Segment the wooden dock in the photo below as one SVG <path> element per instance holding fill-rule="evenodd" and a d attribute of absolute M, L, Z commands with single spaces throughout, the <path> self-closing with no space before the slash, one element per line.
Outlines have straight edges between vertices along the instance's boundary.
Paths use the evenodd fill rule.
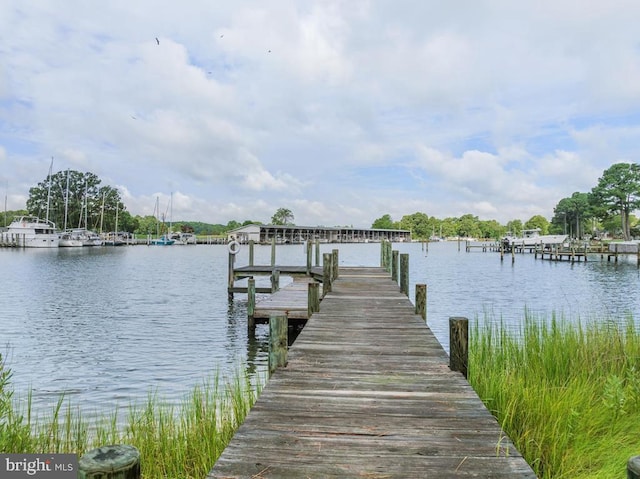
<path fill-rule="evenodd" d="M 449 358 L 412 304 L 382 268 L 341 268 L 339 276 L 321 303 L 320 312 L 314 314 L 289 350 L 288 364 L 273 374 L 250 413 L 210 472 L 207 478 L 394 478 L 455 477 L 532 478 L 536 476 L 463 376 L 448 369 Z"/>
<path fill-rule="evenodd" d="M 309 318 L 308 311 L 308 283 L 314 280 L 308 277 L 303 278 L 295 278 L 293 282 L 256 303 L 254 318 L 257 322 L 261 322 L 268 321 L 271 315 L 285 315 L 291 320 L 306 320 Z"/>

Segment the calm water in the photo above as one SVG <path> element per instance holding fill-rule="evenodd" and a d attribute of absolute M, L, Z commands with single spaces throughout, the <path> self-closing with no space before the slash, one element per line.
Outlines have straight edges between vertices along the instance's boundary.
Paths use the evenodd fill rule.
<path fill-rule="evenodd" d="M 13 373 L 14 391 L 23 398 L 31 387 L 36 411 L 49 411 L 62 391 L 87 414 L 144 401 L 151 391 L 170 401 L 179 400 L 217 371 L 229 376 L 242 365 L 252 372 L 265 372 L 268 340 L 266 326 L 258 326 L 255 339 L 246 337 L 246 297 L 240 294 L 229 304 L 226 292 L 227 254 L 226 246 L 200 246 L 96 248 L 45 250 L 0 249 L 0 349 Z M 410 297 L 413 301 L 415 283 L 428 283 L 428 321 L 441 343 L 448 346 L 448 317 L 455 316 L 503 321 L 516 328 L 522 321 L 525 309 L 546 318 L 555 312 L 569 318 L 621 319 L 630 314 L 640 319 L 640 274 L 632 257 L 615 265 L 594 257 L 592 262 L 575 264 L 535 260 L 531 254 L 517 255 L 513 265 L 509 256 L 502 263 L 497 253 L 466 252 L 454 242 L 430 244 L 427 253 L 421 244 L 396 244 L 394 248 L 410 255 Z M 379 265 L 380 244 L 322 245 L 321 253 L 339 248 L 341 265 Z M 302 245 L 278 246 L 278 264 L 306 264 L 305 251 Z M 256 247 L 255 264 L 270 264 L 271 248 Z M 246 246 L 238 255 L 237 265 L 248 264 Z"/>

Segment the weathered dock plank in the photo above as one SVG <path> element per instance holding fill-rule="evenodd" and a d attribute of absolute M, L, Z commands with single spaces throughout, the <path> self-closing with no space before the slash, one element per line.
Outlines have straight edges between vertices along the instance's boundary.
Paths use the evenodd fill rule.
<path fill-rule="evenodd" d="M 321 311 L 313 315 L 290 349 L 288 365 L 276 371 L 242 425 L 209 474 L 208 478 L 318 478 L 323 477 L 414 478 L 435 477 L 532 478 L 536 476 L 462 375 L 449 370 L 447 355 L 408 299 L 386 273 L 374 268 L 361 269 L 341 268 L 340 276 L 321 303 Z"/>
<path fill-rule="evenodd" d="M 258 322 L 262 319 L 268 319 L 272 314 L 279 315 L 286 315 L 290 319 L 308 319 L 308 284 L 313 279 L 307 278 L 297 278 L 290 284 L 269 296 L 262 299 L 257 303 L 255 308 L 254 317 Z"/>

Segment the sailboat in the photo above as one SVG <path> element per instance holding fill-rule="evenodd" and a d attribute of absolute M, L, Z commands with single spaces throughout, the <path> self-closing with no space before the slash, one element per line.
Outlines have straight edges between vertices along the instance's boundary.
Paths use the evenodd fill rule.
<path fill-rule="evenodd" d="M 159 200 L 159 196 L 156 199 L 156 205 L 154 210 L 154 214 L 156 217 L 156 233 L 157 237 L 151 240 L 150 243 L 151 245 L 166 246 L 170 246 L 174 244 L 175 240 L 170 238 L 167 234 L 160 235 L 160 227 Z M 165 225 L 164 220 L 164 214 L 162 224 L 163 230 Z"/>
<path fill-rule="evenodd" d="M 122 246 L 126 244 L 126 242 L 122 235 L 118 231 L 118 218 L 119 206 L 116 201 L 115 228 L 114 232 L 105 233 L 101 233 L 102 241 L 104 245 L 111 246 Z M 104 219 L 105 195 L 103 191 L 102 207 L 101 212 L 100 227 L 100 231 L 102 232 L 102 227 Z"/>
<path fill-rule="evenodd" d="M 70 246 L 75 247 L 80 246 L 84 247 L 91 246 L 101 246 L 103 241 L 99 234 L 88 229 L 88 188 L 85 180 L 85 189 L 82 209 L 77 227 L 69 230 L 66 229 L 67 217 L 68 189 L 68 177 L 67 180 L 67 198 L 65 202 L 65 231 L 60 238 L 60 246 Z"/>
<path fill-rule="evenodd" d="M 59 241 L 59 247 L 83 247 L 82 241 L 74 236 L 70 230 L 67 230 L 68 209 L 69 187 L 69 170 L 67 170 L 66 182 L 65 205 L 64 223 L 63 228 L 63 232 L 60 236 Z"/>
<path fill-rule="evenodd" d="M 175 245 L 179 245 L 196 244 L 196 237 L 194 233 L 183 231 L 173 231 L 172 218 L 172 194 L 171 192 L 169 207 L 169 229 L 166 236 L 169 240 L 173 240 Z"/>

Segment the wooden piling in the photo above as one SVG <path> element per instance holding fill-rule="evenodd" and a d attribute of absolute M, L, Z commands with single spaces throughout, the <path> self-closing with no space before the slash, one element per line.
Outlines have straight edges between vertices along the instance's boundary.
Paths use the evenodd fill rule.
<path fill-rule="evenodd" d="M 450 349 L 450 362 L 449 366 L 451 370 L 461 372 L 465 378 L 467 378 L 468 372 L 468 319 L 463 317 L 449 317 Z"/>
<path fill-rule="evenodd" d="M 315 244 L 315 266 L 318 267 L 320 266 L 320 256 L 321 258 L 320 251 L 320 244 L 319 240 L 316 239 Z"/>
<path fill-rule="evenodd" d="M 85 453 L 80 459 L 78 463 L 78 479 L 138 479 L 141 477 L 140 468 L 140 453 L 134 446 L 126 445 L 107 445 L 91 450 Z"/>
<path fill-rule="evenodd" d="M 332 290 L 332 264 L 331 266 L 332 260 L 332 254 L 328 253 L 324 253 L 323 256 L 323 297 Z"/>
<path fill-rule="evenodd" d="M 332 252 L 332 281 L 338 278 L 339 274 L 339 250 L 337 249 L 333 249 Z"/>
<path fill-rule="evenodd" d="M 640 479 L 640 456 L 633 456 L 628 460 L 627 465 L 627 479 Z"/>
<path fill-rule="evenodd" d="M 311 240 L 307 240 L 306 245 L 306 254 L 307 258 L 306 267 L 306 271 L 307 275 L 309 275 L 311 271 L 312 263 L 312 245 Z"/>
<path fill-rule="evenodd" d="M 250 240 L 249 243 L 249 266 L 254 266 L 254 240 Z"/>
<path fill-rule="evenodd" d="M 269 375 L 273 374 L 277 368 L 286 366 L 287 362 L 288 334 L 288 319 L 286 315 L 271 315 L 269 322 Z"/>
<path fill-rule="evenodd" d="M 248 330 L 250 333 L 255 331 L 255 311 L 256 299 L 255 278 L 249 278 L 247 291 L 248 295 L 247 304 Z"/>
<path fill-rule="evenodd" d="M 235 255 L 230 252 L 228 254 L 228 299 L 232 302 L 234 295 L 232 289 L 234 286 L 234 269 Z"/>
<path fill-rule="evenodd" d="M 408 296 L 409 294 L 409 254 L 405 253 L 400 254 L 400 291 Z"/>
<path fill-rule="evenodd" d="M 308 284 L 308 318 L 311 318 L 312 315 L 320 310 L 319 284 L 315 281 Z"/>
<path fill-rule="evenodd" d="M 399 251 L 397 250 L 393 250 L 392 252 L 391 267 L 391 272 L 392 280 L 397 283 L 399 279 L 398 266 Z"/>
<path fill-rule="evenodd" d="M 271 289 L 272 293 L 278 291 L 280 288 L 279 281 L 280 273 L 278 269 L 274 269 L 272 272 L 270 279 L 271 279 Z"/>
<path fill-rule="evenodd" d="M 276 264 L 276 239 L 277 238 L 273 237 L 271 243 L 271 266 L 275 266 Z"/>
<path fill-rule="evenodd" d="M 427 284 L 416 284 L 415 291 L 415 310 L 416 314 L 420 314 L 424 321 L 427 322 L 427 309 L 426 311 L 427 303 Z"/>

